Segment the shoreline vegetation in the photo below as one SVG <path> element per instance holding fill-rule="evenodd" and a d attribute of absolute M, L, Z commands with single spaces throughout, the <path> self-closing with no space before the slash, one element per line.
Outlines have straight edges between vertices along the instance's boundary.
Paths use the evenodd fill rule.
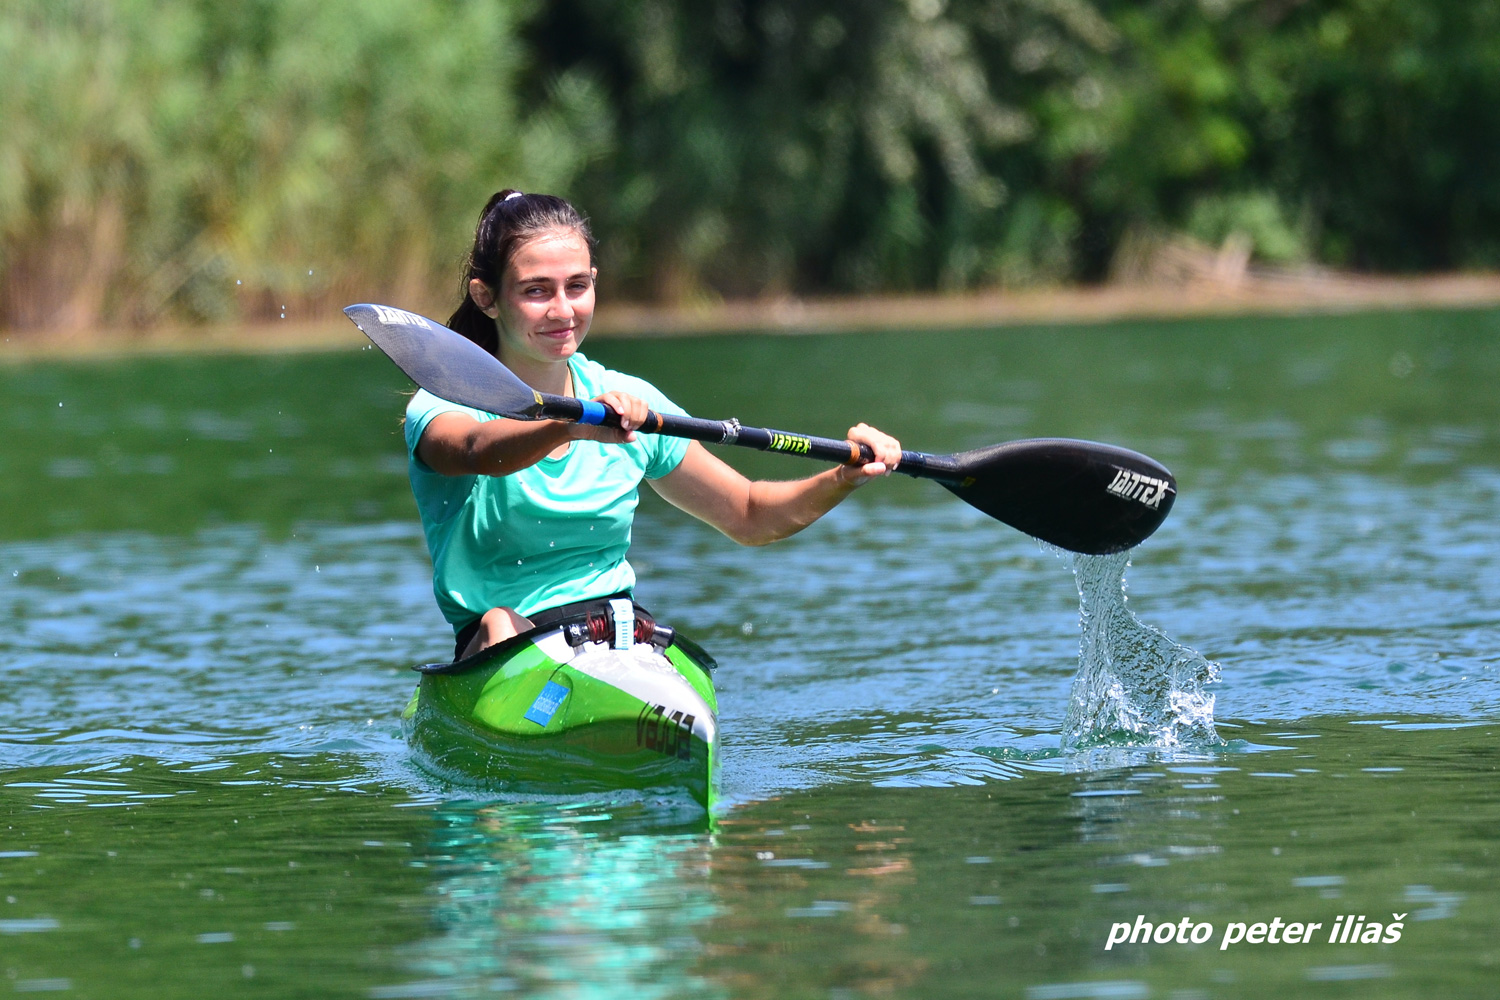
<path fill-rule="evenodd" d="M 711 16 L 687 1 L 297 0 L 227 5 L 198 0 L 10 0 L 0 13 L 0 335 L 53 345 L 331 342 L 345 303 L 376 300 L 434 313 L 452 301 L 480 206 L 501 187 L 565 195 L 590 217 L 601 248 L 601 332 L 856 328 L 865 325 L 987 324 L 1260 309 L 1315 309 L 1424 300 L 1447 279 L 1355 279 L 1348 275 L 1500 274 L 1500 3 L 1057 0 L 714 3 Z M 1478 293 L 1435 290 L 1439 301 Z"/>
<path fill-rule="evenodd" d="M 1096 286 L 940 294 L 762 298 L 753 300 L 703 301 L 673 306 L 625 303 L 600 306 L 590 335 L 596 337 L 660 337 L 765 333 L 794 335 L 898 329 L 927 330 L 1084 325 L 1137 320 L 1190 320 L 1237 316 L 1348 313 L 1380 311 L 1474 309 L 1500 306 L 1500 273 L 1437 274 L 1417 276 L 1370 276 L 1333 273 L 1232 270 L 1178 283 L 1119 283 Z M 265 353 L 332 350 L 365 344 L 363 336 L 340 314 L 325 321 L 273 321 L 209 326 L 163 325 L 146 329 L 98 329 L 57 331 L 0 331 L 0 363 L 158 353 Z M 448 307 L 414 307 L 441 321 Z"/>

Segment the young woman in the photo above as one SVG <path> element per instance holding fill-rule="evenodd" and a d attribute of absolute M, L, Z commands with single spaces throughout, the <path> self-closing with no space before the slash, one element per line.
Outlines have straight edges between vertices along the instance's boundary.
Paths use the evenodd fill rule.
<path fill-rule="evenodd" d="M 668 501 L 745 545 L 761 545 L 790 536 L 812 523 L 864 483 L 897 467 L 901 449 L 898 441 L 862 423 L 848 430 L 849 439 L 869 445 L 876 458 L 870 464 L 840 466 L 794 482 L 751 482 L 694 441 L 635 432 L 649 412 L 684 413 L 649 382 L 606 369 L 579 353 L 595 307 L 594 239 L 586 220 L 562 198 L 505 190 L 491 197 L 480 217 L 468 264 L 464 300 L 447 324 L 494 354 L 525 383 L 542 392 L 598 400 L 621 413 L 620 429 L 553 421 L 522 421 L 498 417 L 418 391 L 407 408 L 405 431 L 411 481 L 434 565 L 434 588 L 441 610 L 456 630 L 456 657 L 466 657 L 531 627 L 530 614 L 586 600 L 628 594 L 636 579 L 626 558 L 640 482 L 644 477 Z"/>

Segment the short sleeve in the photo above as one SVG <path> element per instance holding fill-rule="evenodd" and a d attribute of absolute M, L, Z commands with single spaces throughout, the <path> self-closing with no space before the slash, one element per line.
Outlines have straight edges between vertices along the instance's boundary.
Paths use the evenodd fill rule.
<path fill-rule="evenodd" d="M 652 460 L 648 465 L 645 474 L 648 479 L 659 479 L 671 473 L 680 464 L 691 442 L 685 438 L 657 434 L 650 436 L 656 446 Z M 656 397 L 649 405 L 656 413 L 687 416 L 684 410 L 658 391 Z"/>
<path fill-rule="evenodd" d="M 420 389 L 408 404 L 404 431 L 408 460 L 408 472 L 414 497 L 426 530 L 450 520 L 462 510 L 479 478 L 475 476 L 445 476 L 434 470 L 417 456 L 417 447 L 426 428 L 436 416 L 449 412 L 461 412 L 482 421 L 494 419 L 492 415 L 442 399 Z"/>

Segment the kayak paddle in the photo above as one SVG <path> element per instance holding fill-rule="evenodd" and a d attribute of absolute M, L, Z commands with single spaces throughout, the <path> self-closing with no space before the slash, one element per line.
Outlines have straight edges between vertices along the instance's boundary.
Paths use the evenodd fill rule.
<path fill-rule="evenodd" d="M 1167 469 L 1147 456 L 1120 447 L 1070 439 L 1034 439 L 1006 443 L 949 455 L 904 451 L 896 472 L 935 481 L 982 512 L 1047 543 L 1079 553 L 1103 554 L 1131 548 L 1152 534 L 1169 513 L 1176 496 L 1176 481 Z M 619 414 L 605 404 L 537 392 L 517 377 L 493 355 L 461 335 L 425 317 L 388 306 L 357 303 L 343 312 L 419 386 L 443 399 L 501 416 L 528 420 L 547 419 L 618 427 Z M 863 444 L 741 425 L 737 419 L 718 421 L 651 412 L 639 431 L 852 464 L 871 462 L 874 454 Z"/>

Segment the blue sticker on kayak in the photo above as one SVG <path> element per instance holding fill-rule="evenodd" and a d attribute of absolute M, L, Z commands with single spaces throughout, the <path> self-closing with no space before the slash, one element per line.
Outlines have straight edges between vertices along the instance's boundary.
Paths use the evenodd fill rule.
<path fill-rule="evenodd" d="M 567 687 L 552 681 L 548 681 L 531 706 L 523 717 L 544 727 L 548 725 L 569 692 Z"/>

